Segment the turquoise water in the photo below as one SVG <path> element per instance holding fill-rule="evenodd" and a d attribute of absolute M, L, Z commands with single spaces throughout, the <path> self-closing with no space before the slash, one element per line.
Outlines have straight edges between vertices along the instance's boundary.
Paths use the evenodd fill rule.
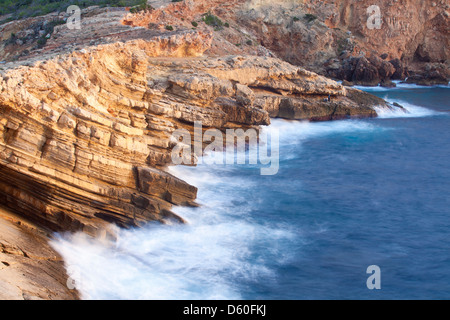
<path fill-rule="evenodd" d="M 279 129 L 280 135 L 280 170 L 276 176 L 261 176 L 259 166 L 200 166 L 196 168 L 175 167 L 172 171 L 198 187 L 200 208 L 177 208 L 176 212 L 190 222 L 184 226 L 164 226 L 153 224 L 138 230 L 119 231 L 119 241 L 113 245 L 90 239 L 83 235 L 61 235 L 52 243 L 64 257 L 68 267 L 76 279 L 83 298 L 92 299 L 450 299 L 450 90 L 447 86 L 430 88 L 411 86 L 402 86 L 394 89 L 372 88 L 371 92 L 390 101 L 402 104 L 409 110 L 409 114 L 384 112 L 379 119 L 353 120 L 319 123 L 304 123 L 275 120 L 269 130 Z M 366 268 L 375 264 L 381 269 L 381 290 L 368 290 Z"/>

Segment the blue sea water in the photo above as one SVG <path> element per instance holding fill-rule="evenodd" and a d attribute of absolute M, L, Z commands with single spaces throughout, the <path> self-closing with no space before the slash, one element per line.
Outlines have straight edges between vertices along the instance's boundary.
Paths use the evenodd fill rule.
<path fill-rule="evenodd" d="M 137 230 L 118 230 L 118 241 L 113 244 L 91 239 L 82 234 L 58 236 L 52 244 L 63 256 L 69 271 L 76 279 L 78 288 L 85 299 L 315 299 L 450 299 L 450 87 L 400 86 L 394 89 L 372 88 L 365 89 L 389 101 L 403 104 L 411 113 L 384 112 L 376 119 L 311 123 L 275 120 L 268 130 L 278 129 L 280 134 L 280 169 L 276 176 L 261 176 L 259 167 L 254 165 L 202 165 L 196 168 L 175 167 L 172 172 L 198 187 L 200 208 L 175 208 L 176 212 L 188 221 L 188 225 L 164 225 L 152 224 Z M 366 268 L 372 265 L 380 266 L 381 273 L 381 290 L 368 290 Z"/>

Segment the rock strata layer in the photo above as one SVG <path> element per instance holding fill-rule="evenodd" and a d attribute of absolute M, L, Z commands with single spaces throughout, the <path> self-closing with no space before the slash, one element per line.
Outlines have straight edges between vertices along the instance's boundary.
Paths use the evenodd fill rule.
<path fill-rule="evenodd" d="M 105 222 L 112 222 L 120 226 L 138 226 L 148 221 L 184 221 L 170 210 L 173 205 L 194 206 L 198 189 L 164 171 L 171 162 L 171 151 L 175 144 L 172 134 L 176 129 L 183 128 L 192 131 L 194 122 L 201 122 L 204 128 L 229 128 L 268 125 L 272 116 L 289 119 L 328 120 L 352 117 L 376 117 L 373 106 L 384 105 L 384 101 L 341 85 L 326 78 L 274 58 L 250 56 L 201 57 L 202 53 L 210 47 L 212 39 L 210 32 L 185 31 L 177 33 L 96 46 L 59 56 L 48 60 L 6 70 L 0 79 L 0 202 L 18 212 L 54 230 L 81 230 L 90 234 L 96 234 L 105 227 Z"/>

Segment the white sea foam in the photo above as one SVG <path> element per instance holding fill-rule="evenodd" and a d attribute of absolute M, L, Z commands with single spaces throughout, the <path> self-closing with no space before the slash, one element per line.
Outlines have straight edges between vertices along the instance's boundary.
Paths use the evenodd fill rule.
<path fill-rule="evenodd" d="M 394 87 L 383 87 L 379 85 L 377 86 L 356 86 L 352 87 L 363 91 L 387 91 L 410 89 L 415 89 L 413 90 L 421 89 L 442 88 L 450 88 L 450 84 L 448 85 L 441 85 L 427 86 L 410 83 L 406 83 L 401 81 L 395 80 L 397 81 L 391 81 L 397 85 Z"/>
<path fill-rule="evenodd" d="M 395 107 L 391 109 L 381 107 L 375 108 L 379 118 L 417 118 L 435 116 L 443 113 L 436 111 L 419 106 L 408 103 L 408 102 L 396 100 L 397 101 L 387 99 L 388 102 L 392 103 L 396 102 L 402 106 L 403 106 L 405 110 Z"/>
<path fill-rule="evenodd" d="M 302 141 L 312 138 L 324 136 L 341 133 L 366 132 L 382 129 L 381 128 L 371 123 L 365 121 L 353 120 L 330 121 L 324 122 L 293 121 L 277 119 L 273 119 L 271 125 L 264 130 L 278 130 L 280 134 L 280 141 L 283 143 L 297 143 L 299 140 Z"/>
<path fill-rule="evenodd" d="M 276 221 L 269 225 L 257 223 L 248 215 L 253 204 L 242 191 L 251 190 L 252 184 L 244 178 L 220 178 L 213 172 L 219 169 L 208 166 L 202 166 L 198 168 L 180 167 L 172 168 L 171 172 L 200 187 L 198 202 L 202 204 L 202 208 L 175 208 L 176 212 L 188 221 L 188 225 L 170 225 L 150 224 L 140 229 L 126 230 L 118 230 L 118 240 L 113 243 L 107 243 L 81 234 L 57 236 L 52 245 L 63 257 L 69 270 L 77 270 L 76 282 L 83 299 L 192 299 L 196 300 L 213 299 L 243 299 L 235 284 L 237 279 L 242 282 L 263 278 L 270 282 L 275 276 L 267 264 L 275 260 L 281 263 L 290 256 L 282 242 L 299 236 L 290 231 L 288 226 L 277 225 Z M 271 244 L 264 254 L 260 254 L 261 246 Z"/>
<path fill-rule="evenodd" d="M 427 86 L 409 83 L 405 83 L 401 81 L 393 81 L 395 82 L 397 86 L 396 88 L 411 89 L 419 89 L 424 88 L 428 89 L 433 88 L 450 88 L 450 83 L 446 85 L 439 85 Z"/>
<path fill-rule="evenodd" d="M 119 238 L 115 244 L 106 244 L 98 240 L 90 239 L 84 234 L 59 237 L 51 243 L 63 257 L 69 270 L 78 270 L 77 286 L 84 299 L 195 299 L 242 299 L 241 295 L 234 286 L 234 279 L 251 281 L 262 277 L 268 279 L 274 276 L 271 270 L 262 263 L 250 262 L 251 246 L 260 241 L 265 242 L 271 240 L 275 242 L 277 238 L 290 236 L 283 230 L 274 230 L 235 219 L 226 219 L 216 216 L 205 217 L 205 211 L 199 213 L 207 222 L 192 221 L 186 226 L 167 226 L 153 225 L 137 230 L 119 231 Z"/>
<path fill-rule="evenodd" d="M 390 91 L 395 89 L 397 87 L 387 88 L 389 87 L 375 86 L 353 86 L 353 88 L 363 91 L 369 92 L 380 91 Z"/>
<path fill-rule="evenodd" d="M 276 283 L 276 275 L 271 267 L 274 263 L 281 264 L 288 262 L 291 257 L 290 248 L 294 242 L 296 247 L 301 243 L 302 231 L 281 221 L 258 221 L 251 213 L 258 206 L 257 187 L 253 179 L 233 173 L 237 166 L 209 165 L 205 164 L 195 168 L 178 166 L 170 168 L 170 172 L 199 188 L 198 200 L 201 208 L 174 208 L 175 212 L 188 221 L 187 225 L 168 225 L 150 224 L 140 229 L 126 230 L 117 230 L 118 239 L 114 242 L 105 242 L 80 233 L 73 235 L 58 235 L 52 242 L 53 247 L 62 255 L 71 276 L 84 299 L 192 299 L 196 300 L 213 299 L 231 300 L 244 298 L 237 283 L 249 283 L 263 278 L 266 284 Z M 376 125 L 362 121 L 343 121 L 315 123 L 274 120 L 272 125 L 264 130 L 279 130 L 281 145 L 298 144 L 310 138 L 345 132 L 365 132 L 379 129 Z"/>

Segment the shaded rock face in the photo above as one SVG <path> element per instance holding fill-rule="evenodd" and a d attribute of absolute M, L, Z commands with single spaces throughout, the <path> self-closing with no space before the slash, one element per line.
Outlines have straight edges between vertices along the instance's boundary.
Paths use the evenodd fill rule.
<path fill-rule="evenodd" d="M 167 2 L 152 12 L 124 18 L 124 24 L 161 29 L 167 24 L 183 27 L 191 27 L 191 21 L 198 22 L 198 29 L 208 29 L 214 32 L 215 36 L 212 47 L 208 52 L 212 54 L 252 54 L 278 57 L 293 64 L 302 66 L 317 73 L 342 80 L 353 81 L 357 84 L 386 84 L 392 80 L 405 79 L 408 75 L 408 69 L 424 78 L 437 78 L 426 70 L 426 63 L 444 63 L 448 70 L 449 24 L 449 4 L 445 1 L 426 0 L 419 3 L 413 0 L 377 3 L 381 16 L 381 28 L 368 28 L 368 21 L 373 13 L 367 12 L 368 8 L 375 3 L 367 0 L 314 1 L 310 0 L 299 1 L 281 0 L 276 2 L 263 0 L 207 1 L 200 0 L 173 3 Z M 214 14 L 229 24 L 230 28 L 207 27 L 202 21 L 202 16 L 208 12 Z M 348 59 L 359 59 L 363 65 L 372 70 L 361 73 Z M 382 56 L 386 63 L 380 67 L 372 61 Z M 400 61 L 401 65 L 395 64 L 390 61 Z M 364 64 L 364 59 L 370 60 L 368 64 Z M 351 69 L 351 77 L 347 76 Z"/>
<path fill-rule="evenodd" d="M 377 116 L 369 104 L 363 105 L 349 96 L 346 88 L 336 82 L 277 59 L 251 56 L 198 57 L 212 45 L 210 33 L 187 31 L 89 48 L 28 66 L 23 66 L 7 70 L 0 79 L 0 202 L 20 213 L 54 230 L 80 230 L 94 235 L 105 227 L 105 222 L 112 222 L 120 226 L 137 226 L 152 220 L 164 222 L 184 220 L 171 211 L 172 205 L 195 205 L 197 189 L 163 170 L 171 163 L 171 151 L 174 146 L 172 132 L 180 127 L 193 131 L 193 123 L 200 120 L 204 128 L 228 128 L 269 125 L 271 116 L 292 119 L 328 120 L 350 117 L 370 117 Z M 324 102 L 329 96 L 332 102 Z"/>
<path fill-rule="evenodd" d="M 390 61 L 389 62 L 391 63 L 395 70 L 391 78 L 393 80 L 402 80 L 406 79 L 409 75 L 409 73 L 406 66 L 404 65 L 400 59 L 397 58 Z"/>
<path fill-rule="evenodd" d="M 409 74 L 407 69 L 399 59 L 395 59 L 390 61 L 384 61 L 381 57 L 373 56 L 368 59 L 364 57 L 351 57 L 346 59 L 334 69 L 328 69 L 328 74 L 330 77 L 344 80 L 349 83 L 368 86 L 386 85 L 392 82 L 390 80 L 404 80 Z"/>
<path fill-rule="evenodd" d="M 393 64 L 396 70 L 391 79 L 404 79 L 409 75 L 401 69 L 406 67 L 414 73 L 419 73 L 425 78 L 429 77 L 429 73 L 426 67 L 426 63 L 444 63 L 448 66 L 448 50 L 450 38 L 449 19 L 449 6 L 448 1 L 438 1 L 430 0 L 417 2 L 412 0 L 373 3 L 369 1 L 357 1 L 347 0 L 314 2 L 307 0 L 305 5 L 315 14 L 330 28 L 337 28 L 350 31 L 345 38 L 354 43 L 354 50 L 350 50 L 353 56 L 359 57 L 364 56 L 368 58 L 384 55 L 386 60 Z M 370 15 L 374 13 L 367 12 L 368 7 L 375 4 L 380 8 L 381 22 L 380 28 L 369 28 L 367 21 Z M 398 67 L 391 60 L 401 61 L 404 67 Z M 384 81 L 381 74 L 380 81 Z"/>
<path fill-rule="evenodd" d="M 441 63 L 426 63 L 424 72 L 414 72 L 407 78 L 406 82 L 410 83 L 414 83 L 422 85 L 448 85 L 450 77 L 450 70 L 445 64 Z"/>

